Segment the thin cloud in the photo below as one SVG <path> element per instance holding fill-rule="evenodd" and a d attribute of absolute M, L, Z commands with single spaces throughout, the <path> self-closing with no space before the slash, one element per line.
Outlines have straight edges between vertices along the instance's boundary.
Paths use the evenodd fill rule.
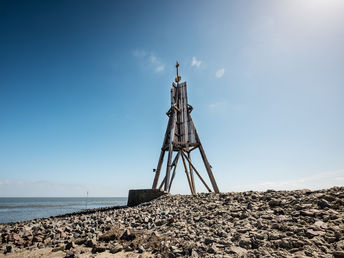
<path fill-rule="evenodd" d="M 199 68 L 202 62 L 202 61 L 196 59 L 196 57 L 194 57 L 192 58 L 192 62 L 191 66 L 193 66 Z"/>
<path fill-rule="evenodd" d="M 164 71 L 165 67 L 163 65 L 159 65 L 161 66 L 156 67 L 155 71 L 157 72 L 161 72 Z"/>
<path fill-rule="evenodd" d="M 150 59 L 153 64 L 159 63 L 157 57 L 153 55 L 152 56 L 151 54 Z"/>
<path fill-rule="evenodd" d="M 220 69 L 216 72 L 216 76 L 217 78 L 221 78 L 224 74 L 225 70 L 223 67 L 222 69 Z"/>
<path fill-rule="evenodd" d="M 154 71 L 158 73 L 163 71 L 165 70 L 165 66 L 163 62 L 160 59 L 160 58 L 153 54 L 148 54 L 146 51 L 137 49 L 132 52 L 133 56 L 137 58 L 139 62 L 145 66 L 149 67 Z"/>

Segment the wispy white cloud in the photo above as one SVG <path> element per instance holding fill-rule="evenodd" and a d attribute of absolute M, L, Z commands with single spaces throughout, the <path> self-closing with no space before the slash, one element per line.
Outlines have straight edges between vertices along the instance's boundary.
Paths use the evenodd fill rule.
<path fill-rule="evenodd" d="M 145 67 L 146 66 L 149 67 L 153 70 L 158 73 L 163 71 L 165 70 L 165 66 L 161 59 L 154 54 L 150 54 L 143 50 L 137 49 L 132 52 L 133 56 L 139 60 L 139 62 L 143 63 Z"/>
<path fill-rule="evenodd" d="M 220 69 L 216 72 L 216 76 L 217 78 L 221 78 L 224 74 L 225 70 L 223 67 L 222 69 Z"/>
<path fill-rule="evenodd" d="M 165 68 L 164 65 L 159 65 L 161 66 L 156 67 L 155 71 L 157 72 L 161 72 L 164 71 Z"/>
<path fill-rule="evenodd" d="M 157 57 L 153 55 L 152 56 L 151 54 L 150 59 L 153 64 L 159 63 Z"/>
<path fill-rule="evenodd" d="M 199 68 L 202 63 L 202 61 L 196 59 L 196 57 L 194 57 L 192 58 L 192 62 L 191 66 L 193 66 Z"/>

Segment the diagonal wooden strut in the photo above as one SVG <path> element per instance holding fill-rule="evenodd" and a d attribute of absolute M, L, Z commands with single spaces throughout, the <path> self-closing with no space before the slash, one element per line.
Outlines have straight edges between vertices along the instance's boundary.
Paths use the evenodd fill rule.
<path fill-rule="evenodd" d="M 178 154 L 176 156 L 174 161 L 173 162 L 174 168 L 172 174 L 171 180 L 168 190 L 169 193 L 171 191 L 171 187 L 175 176 L 176 170 L 178 163 L 180 155 L 180 152 L 178 152 Z"/>
<path fill-rule="evenodd" d="M 171 165 L 173 167 L 174 165 L 174 172 L 175 170 L 178 162 L 179 156 L 179 152 L 175 157 Z M 164 185 L 164 184 L 166 180 L 166 174 L 160 185 L 158 189 L 161 190 Z M 170 184 L 171 186 L 171 183 Z"/>
<path fill-rule="evenodd" d="M 186 157 L 185 158 L 189 163 L 191 165 L 195 172 L 198 176 L 209 192 L 211 192 L 211 189 L 210 188 L 203 179 L 197 170 L 185 154 L 182 152 L 182 157 Z"/>
<path fill-rule="evenodd" d="M 182 158 L 185 170 L 185 173 L 187 177 L 188 182 L 190 189 L 192 195 L 193 195 L 197 194 L 195 193 L 193 188 L 192 185 L 189 175 L 186 164 L 183 151 L 182 150 L 180 151 L 182 154 Z"/>
<path fill-rule="evenodd" d="M 195 194 L 196 192 L 195 186 L 194 182 L 194 179 L 192 167 L 189 163 L 189 169 L 191 181 L 192 187 Z M 188 151 L 187 155 L 190 161 L 191 161 L 191 153 L 189 152 Z"/>
<path fill-rule="evenodd" d="M 165 152 L 166 151 L 162 150 L 161 151 L 158 164 L 156 172 L 153 183 L 152 189 L 156 189 L 160 174 L 161 168 L 163 161 Z"/>

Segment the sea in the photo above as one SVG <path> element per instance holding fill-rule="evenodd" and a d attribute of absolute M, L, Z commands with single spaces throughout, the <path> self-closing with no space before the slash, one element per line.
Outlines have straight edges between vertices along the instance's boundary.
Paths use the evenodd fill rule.
<path fill-rule="evenodd" d="M 78 198 L 70 197 L 57 198 L 57 197 L 52 198 L 48 197 L 32 198 L 27 197 L 23 198 L 12 197 L 10 198 L 0 197 L 0 223 L 16 222 L 30 220 L 38 218 L 43 218 L 81 211 L 87 209 L 115 206 L 125 206 L 127 203 L 127 197 L 82 197 Z"/>

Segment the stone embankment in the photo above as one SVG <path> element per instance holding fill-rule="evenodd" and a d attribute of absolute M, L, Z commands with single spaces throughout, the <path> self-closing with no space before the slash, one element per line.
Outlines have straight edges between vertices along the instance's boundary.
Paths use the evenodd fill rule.
<path fill-rule="evenodd" d="M 174 195 L 167 195 L 148 203 L 133 208 L 111 209 L 85 214 L 79 214 L 0 225 L 0 243 L 3 253 L 18 253 L 26 249 L 32 251 L 43 248 L 52 248 L 51 254 L 62 251 L 64 256 L 69 257 L 83 256 L 83 254 L 95 255 L 105 252 L 111 254 L 127 252 L 153 256 L 170 257 L 184 256 L 201 257 L 291 257 L 344 257 L 344 187 L 336 187 L 326 190 L 312 191 L 308 190 L 290 191 L 242 192 L 238 193 L 200 194 L 196 196 Z"/>

